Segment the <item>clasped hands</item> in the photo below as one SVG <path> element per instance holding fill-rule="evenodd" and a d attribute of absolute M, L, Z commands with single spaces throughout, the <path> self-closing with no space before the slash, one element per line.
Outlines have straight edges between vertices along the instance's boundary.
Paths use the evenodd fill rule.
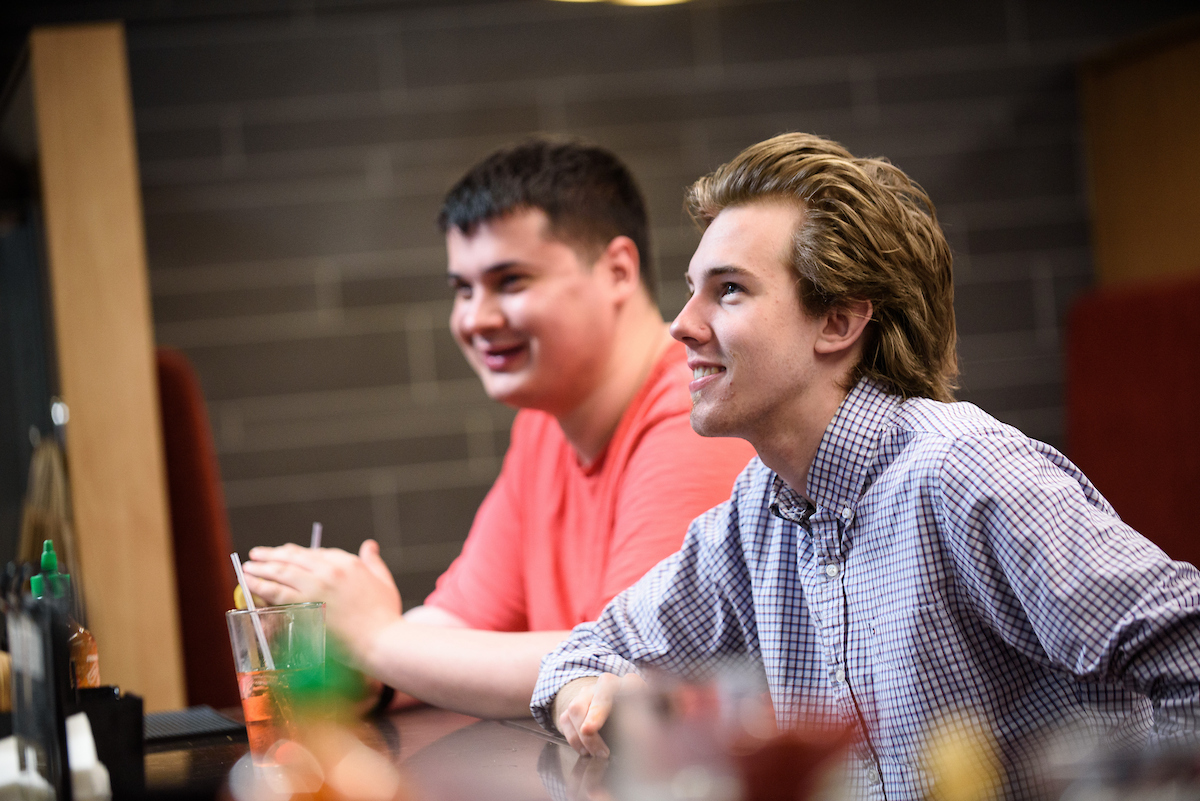
<path fill-rule="evenodd" d="M 273 605 L 318 601 L 326 602 L 326 626 L 339 640 L 360 669 L 367 669 L 375 640 L 388 627 L 401 621 L 401 597 L 390 571 L 380 556 L 378 542 L 368 539 L 363 542 L 357 555 L 335 548 L 305 548 L 292 543 L 278 547 L 255 547 L 250 552 L 250 561 L 243 566 L 250 591 Z"/>
<path fill-rule="evenodd" d="M 309 549 L 295 544 L 253 548 L 244 569 L 250 591 L 273 605 L 317 601 L 326 602 L 326 621 L 329 631 L 339 639 L 358 668 L 371 674 L 375 642 L 392 626 L 403 623 L 401 597 L 393 577 L 381 557 L 376 540 L 364 540 L 357 556 L 337 548 Z M 599 733 L 619 692 L 645 686 L 641 678 L 633 674 L 622 677 L 608 674 L 575 680 L 561 689 L 554 703 L 555 722 L 572 747 L 581 754 L 607 757 L 610 752 Z"/>

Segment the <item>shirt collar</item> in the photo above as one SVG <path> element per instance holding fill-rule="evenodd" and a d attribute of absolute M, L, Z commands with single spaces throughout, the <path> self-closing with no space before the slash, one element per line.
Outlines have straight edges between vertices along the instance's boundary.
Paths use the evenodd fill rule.
<path fill-rule="evenodd" d="M 786 484 L 777 474 L 773 474 L 768 501 L 768 507 L 773 514 L 784 519 L 807 527 L 809 519 L 815 511 L 815 507 L 806 499 Z"/>
<path fill-rule="evenodd" d="M 825 432 L 807 476 L 807 493 L 818 507 L 837 512 L 855 506 L 863 491 L 868 472 L 873 461 L 881 433 L 890 423 L 902 399 L 886 392 L 874 381 L 864 378 L 854 387 L 841 404 Z"/>

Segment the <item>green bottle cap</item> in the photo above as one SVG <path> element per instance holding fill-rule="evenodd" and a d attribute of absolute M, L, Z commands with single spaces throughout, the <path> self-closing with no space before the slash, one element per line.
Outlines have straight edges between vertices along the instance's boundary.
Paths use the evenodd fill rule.
<path fill-rule="evenodd" d="M 44 597 L 47 587 L 54 596 L 61 598 L 67 595 L 69 584 L 69 575 L 58 573 L 57 568 L 57 557 L 52 540 L 46 539 L 43 544 L 43 550 L 40 563 L 41 573 L 33 575 L 30 580 L 30 589 L 34 597 L 39 598 Z"/>
<path fill-rule="evenodd" d="M 42 572 L 57 572 L 57 557 L 52 540 L 46 539 L 43 544 L 43 550 L 40 564 Z"/>

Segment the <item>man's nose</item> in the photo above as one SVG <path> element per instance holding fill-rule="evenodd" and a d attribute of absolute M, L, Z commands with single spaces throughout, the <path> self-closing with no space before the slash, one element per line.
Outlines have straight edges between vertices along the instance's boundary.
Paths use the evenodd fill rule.
<path fill-rule="evenodd" d="M 472 298 L 462 302 L 466 305 L 461 311 L 460 323 L 464 333 L 470 335 L 481 333 L 503 327 L 504 323 L 504 317 L 498 299 L 494 294 L 483 289 L 475 292 Z"/>
<path fill-rule="evenodd" d="M 708 339 L 710 335 L 710 330 L 705 322 L 701 318 L 697 294 L 693 295 L 681 310 L 670 326 L 670 333 L 677 340 L 684 343 L 693 342 L 702 342 Z"/>

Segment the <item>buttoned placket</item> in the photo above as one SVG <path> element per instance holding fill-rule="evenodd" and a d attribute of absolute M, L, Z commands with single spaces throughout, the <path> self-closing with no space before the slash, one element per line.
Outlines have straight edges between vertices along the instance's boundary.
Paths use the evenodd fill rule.
<path fill-rule="evenodd" d="M 844 591 L 851 543 L 848 533 L 855 520 L 855 509 L 847 504 L 835 513 L 820 509 L 810 518 L 810 533 L 814 541 L 813 557 L 816 562 L 818 606 L 817 624 L 822 630 L 834 700 L 844 720 L 856 727 L 860 725 L 851 695 L 849 665 L 845 663 L 847 629 Z M 868 794 L 872 797 L 882 797 L 881 770 L 870 750 L 864 747 L 860 753 Z"/>
<path fill-rule="evenodd" d="M 853 719 L 852 709 L 849 705 L 847 683 L 847 666 L 843 662 L 844 635 L 843 581 L 845 576 L 845 560 L 842 547 L 842 521 L 825 509 L 819 507 L 809 519 L 809 531 L 813 541 L 812 558 L 814 562 L 810 575 L 814 575 L 813 587 L 806 588 L 814 603 L 818 625 L 822 630 L 827 670 L 835 702 L 843 714 L 851 713 L 849 719 Z"/>
<path fill-rule="evenodd" d="M 855 509 L 848 504 L 835 511 L 809 507 L 801 509 L 785 492 L 775 499 L 774 510 L 779 517 L 797 524 L 813 545 L 809 565 L 798 564 L 801 581 L 806 597 L 813 599 L 810 608 L 815 625 L 821 630 L 833 699 L 843 719 L 851 725 L 859 725 L 850 690 L 848 668 L 843 659 L 846 632 L 844 583 L 851 539 L 846 535 L 855 521 Z M 860 753 L 868 794 L 872 798 L 883 797 L 880 768 L 868 748 Z M 802 557 L 805 549 L 801 540 L 797 538 L 797 556 Z"/>

